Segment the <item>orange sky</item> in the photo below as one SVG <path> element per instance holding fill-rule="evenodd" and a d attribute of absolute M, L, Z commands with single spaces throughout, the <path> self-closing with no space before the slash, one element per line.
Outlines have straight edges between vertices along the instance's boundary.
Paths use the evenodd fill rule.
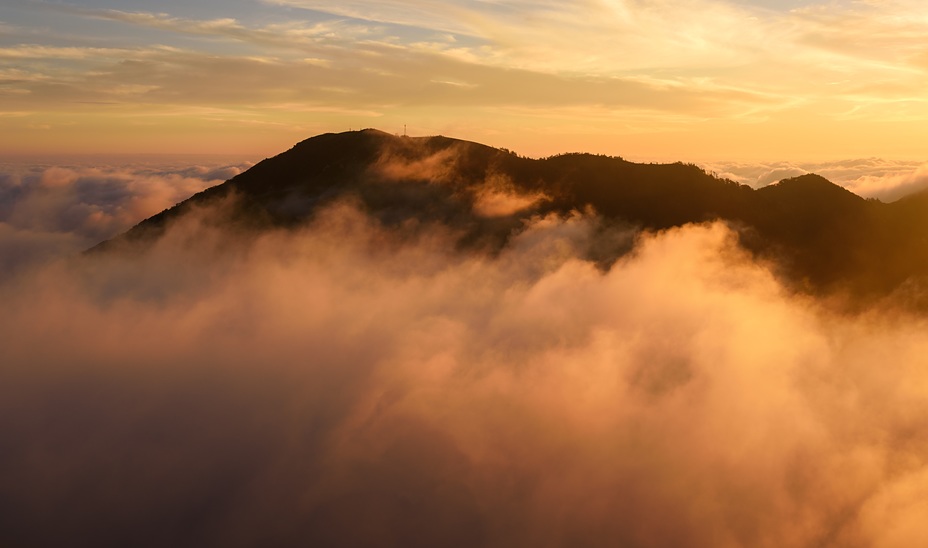
<path fill-rule="evenodd" d="M 763 160 L 815 161 L 872 156 L 924 160 L 923 142 L 928 141 L 927 52 L 925 43 L 928 6 L 920 0 L 728 0 L 589 0 L 496 2 L 413 0 L 245 0 L 187 5 L 173 0 L 159 3 L 155 13 L 141 1 L 77 0 L 64 4 L 15 0 L 0 7 L 0 148 L 5 154 L 136 153 L 223 153 L 261 159 L 316 133 L 371 127 L 417 135 L 444 134 L 504 147 L 532 156 L 579 150 L 620 155 L 633 160 Z"/>

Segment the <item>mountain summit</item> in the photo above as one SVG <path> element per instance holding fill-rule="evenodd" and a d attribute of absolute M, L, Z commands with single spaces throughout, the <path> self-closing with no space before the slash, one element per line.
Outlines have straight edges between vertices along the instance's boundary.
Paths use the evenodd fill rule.
<path fill-rule="evenodd" d="M 192 210 L 222 203 L 231 205 L 225 221 L 253 229 L 302 226 L 324 206 L 349 199 L 385 226 L 444 225 L 453 229 L 461 246 L 492 253 L 502 248 L 534 216 L 595 213 L 603 224 L 657 231 L 692 223 L 723 221 L 734 229 L 743 248 L 773 265 L 775 272 L 795 290 L 820 295 L 845 297 L 848 303 L 864 304 L 902 293 L 914 306 L 924 306 L 919 288 L 928 274 L 928 196 L 914 196 L 889 204 L 862 198 L 817 175 L 796 176 L 757 190 L 708 174 L 693 164 L 638 164 L 615 157 L 573 153 L 532 160 L 506 150 L 446 137 L 401 137 L 371 129 L 321 135 L 302 141 L 289 150 L 138 224 L 126 233 L 93 249 L 98 251 L 140 247 L 157 239 L 169 224 Z M 630 247 L 627 241 L 598 246 L 589 255 L 605 268 Z"/>

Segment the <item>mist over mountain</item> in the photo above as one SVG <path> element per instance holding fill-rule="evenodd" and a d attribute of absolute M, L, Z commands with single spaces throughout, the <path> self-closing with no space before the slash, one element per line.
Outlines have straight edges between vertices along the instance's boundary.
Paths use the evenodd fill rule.
<path fill-rule="evenodd" d="M 151 240 L 161 234 L 169 222 L 189 211 L 228 201 L 225 217 L 253 227 L 292 227 L 309 221 L 319 209 L 341 200 L 352 200 L 385 226 L 440 225 L 455 231 L 457 245 L 495 254 L 533 218 L 582 212 L 594 215 L 603 233 L 584 254 L 605 269 L 633 248 L 633 238 L 613 236 L 616 228 L 654 232 L 693 223 L 721 221 L 737 232 L 740 244 L 760 260 L 767 261 L 789 287 L 857 309 L 890 298 L 918 308 L 926 306 L 922 285 L 928 273 L 928 250 L 923 236 L 928 230 L 928 193 L 922 192 L 891 203 L 866 200 L 814 174 L 802 175 L 757 189 L 709 174 L 692 164 L 636 164 L 619 158 L 581 154 L 565 154 L 543 159 L 523 158 L 509 151 L 445 137 L 403 138 L 372 129 L 313 137 L 239 175 L 139 224 L 123 237 L 124 241 Z"/>
<path fill-rule="evenodd" d="M 539 160 L 449 138 L 402 138 L 371 130 L 314 137 L 184 201 L 78 257 L 22 264 L 0 280 L 0 546 L 150 546 L 154 547 L 351 546 L 895 547 L 928 545 L 923 515 L 928 494 L 928 399 L 928 318 L 920 306 L 921 242 L 927 198 L 922 193 L 888 204 L 860 198 L 818 176 L 806 175 L 754 190 L 683 164 L 645 165 L 602 156 L 570 154 Z M 127 224 L 126 203 L 148 212 L 168 204 L 179 186 L 193 192 L 216 182 L 216 170 L 203 166 L 178 178 L 171 169 L 139 180 L 123 171 L 44 170 L 24 184 L 4 180 L 3 225 L 44 238 L 74 233 L 78 241 Z"/>
<path fill-rule="evenodd" d="M 141 220 L 175 204 L 197 192 L 216 185 L 250 167 L 248 163 L 237 161 L 230 163 L 213 158 L 185 158 L 177 159 L 122 157 L 92 157 L 88 158 L 34 158 L 29 161 L 0 161 L 0 280 L 24 272 L 41 264 L 72 255 L 129 229 Z"/>

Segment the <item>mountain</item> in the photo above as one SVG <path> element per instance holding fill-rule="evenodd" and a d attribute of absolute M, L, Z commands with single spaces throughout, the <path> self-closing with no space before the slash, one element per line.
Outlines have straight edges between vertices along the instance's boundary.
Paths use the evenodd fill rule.
<path fill-rule="evenodd" d="M 656 231 L 687 224 L 723 220 L 736 230 L 740 244 L 754 256 L 769 263 L 777 275 L 796 291 L 837 299 L 853 309 L 891 297 L 913 307 L 925 308 L 928 303 L 920 290 L 928 274 L 928 193 L 910 196 L 893 203 L 866 200 L 817 175 L 805 175 L 757 189 L 712 176 L 696 166 L 685 164 L 639 164 L 612 157 L 584 154 L 564 154 L 542 159 L 523 158 L 507 150 L 440 136 L 419 138 L 401 137 L 370 129 L 361 131 L 319 135 L 299 143 L 291 149 L 142 222 L 124 234 L 93 249 L 98 251 L 143 247 L 157 238 L 173 220 L 196 208 L 224 202 L 233 204 L 222 221 L 249 229 L 298 226 L 311 219 L 321 206 L 350 198 L 386 226 L 443 224 L 455 230 L 460 247 L 495 253 L 533 216 L 594 211 L 606 227 L 614 225 Z M 589 256 L 605 268 L 629 249 L 627 241 L 607 242 L 590 250 Z"/>

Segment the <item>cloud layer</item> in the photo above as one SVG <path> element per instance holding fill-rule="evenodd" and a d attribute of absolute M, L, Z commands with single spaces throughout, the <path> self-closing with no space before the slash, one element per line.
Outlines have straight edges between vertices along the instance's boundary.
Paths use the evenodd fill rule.
<path fill-rule="evenodd" d="M 816 173 L 832 181 L 865 198 L 876 198 L 888 203 L 928 188 L 928 165 L 921 162 L 890 160 L 875 158 L 824 162 L 769 162 L 761 163 L 729 162 L 707 163 L 702 164 L 703 168 L 721 177 L 726 178 L 758 188 L 789 178 L 809 173 Z"/>
<path fill-rule="evenodd" d="M 0 535 L 7 544 L 101 544 L 228 546 L 264 544 L 435 546 L 621 545 L 626 546 L 915 546 L 927 540 L 921 523 L 928 486 L 928 447 L 919 432 L 926 417 L 924 357 L 928 348 L 925 319 L 884 312 L 850 318 L 832 316 L 810 301 L 788 296 L 767 270 L 749 261 L 722 225 L 690 226 L 659 234 L 639 234 L 637 249 L 605 273 L 579 256 L 603 235 L 589 216 L 536 218 L 495 258 L 455 250 L 447 228 L 382 227 L 349 203 L 338 203 L 302 230 L 246 236 L 217 227 L 222 209 L 186 216 L 147 252 L 129 258 L 111 254 L 47 266 L 28 278 L 0 285 L 0 329 L 8 342 L 0 347 Z"/>
<path fill-rule="evenodd" d="M 140 221 L 173 205 L 199 191 L 229 179 L 249 166 L 243 163 L 225 164 L 209 163 L 201 166 L 167 163 L 108 164 L 104 162 L 91 165 L 85 162 L 67 165 L 39 164 L 0 164 L 0 277 L 19 271 L 28 266 L 76 253 L 124 231 Z"/>

